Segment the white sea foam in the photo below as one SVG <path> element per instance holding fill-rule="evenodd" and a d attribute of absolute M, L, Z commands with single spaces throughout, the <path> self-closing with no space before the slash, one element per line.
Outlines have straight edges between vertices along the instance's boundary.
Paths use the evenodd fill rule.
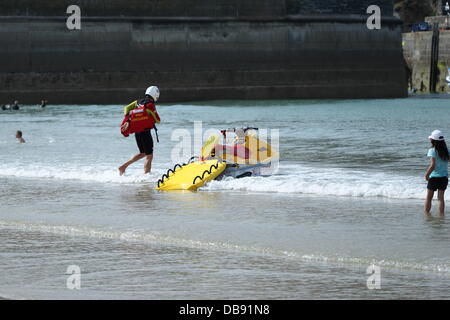
<path fill-rule="evenodd" d="M 156 181 L 163 172 L 162 170 L 156 170 L 149 176 L 144 175 L 141 168 L 129 168 L 124 176 L 120 176 L 117 168 L 104 168 L 98 167 L 94 168 L 90 167 L 83 167 L 73 168 L 65 167 L 37 166 L 9 167 L 5 165 L 0 165 L 0 176 L 9 177 L 34 178 L 81 181 L 105 183 L 130 184 L 137 183 L 147 183 Z"/>
<path fill-rule="evenodd" d="M 367 171 L 336 168 L 319 169 L 300 165 L 280 165 L 280 174 L 268 177 L 249 177 L 238 179 L 229 178 L 219 181 L 213 181 L 200 189 L 204 191 L 236 191 L 282 193 L 293 194 L 306 194 L 324 196 L 370 197 L 378 197 L 396 199 L 423 199 L 425 195 L 425 182 L 421 180 L 421 177 L 396 175 L 382 172 Z M 72 167 L 68 164 L 64 167 L 56 167 L 41 165 L 8 166 L 4 164 L 0 166 L 0 176 L 88 181 L 92 182 L 122 184 L 155 183 L 166 170 L 156 166 L 150 176 L 142 175 L 142 167 L 130 167 L 125 176 L 119 176 L 117 168 L 102 166 L 96 167 L 84 166 Z"/>
<path fill-rule="evenodd" d="M 281 168 L 287 174 L 276 175 L 268 177 L 248 177 L 240 179 L 233 179 L 229 178 L 219 181 L 213 181 L 201 189 L 206 190 L 229 190 L 255 192 L 297 193 L 326 196 L 371 197 L 379 197 L 397 199 L 423 199 L 425 194 L 425 185 L 420 179 L 420 177 L 395 175 L 377 172 L 360 171 L 336 168 L 324 169 L 319 170 L 298 165 Z"/>

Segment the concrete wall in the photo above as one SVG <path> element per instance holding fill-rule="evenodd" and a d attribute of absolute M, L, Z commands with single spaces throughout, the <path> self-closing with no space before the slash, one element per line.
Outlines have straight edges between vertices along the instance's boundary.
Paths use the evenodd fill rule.
<path fill-rule="evenodd" d="M 285 0 L 286 8 L 289 14 L 346 14 L 344 15 L 354 14 L 365 15 L 367 8 L 371 5 L 377 5 L 380 7 L 382 15 L 389 16 L 393 15 L 393 0 Z"/>
<path fill-rule="evenodd" d="M 436 24 L 437 24 L 439 28 L 443 29 L 447 29 L 450 25 L 450 22 L 447 16 L 431 16 L 425 18 L 425 22 L 426 22 L 433 26 Z"/>
<path fill-rule="evenodd" d="M 233 16 L 266 16 L 281 15 L 285 14 L 284 0 L 265 0 L 261 1 L 255 0 L 56 0 L 2 0 L 0 7 L 0 11 L 2 15 L 33 16 L 60 16 L 66 13 L 66 8 L 70 5 L 79 5 L 84 16 L 149 16 L 155 17 L 162 16 L 168 17 L 189 16 L 206 16 L 210 17 Z"/>
<path fill-rule="evenodd" d="M 365 14 L 366 3 L 381 5 L 384 14 L 393 4 L 388 0 L 283 0 L 126 0 L 40 1 L 22 0 L 3 0 L 0 4 L 0 91 L 0 103 L 8 103 L 16 98 L 23 103 L 36 103 L 45 97 L 52 103 L 125 103 L 140 96 L 148 85 L 157 83 L 162 89 L 161 102 L 215 99 L 355 98 L 373 98 L 402 97 L 406 95 L 406 84 L 401 45 L 401 33 L 399 21 L 388 17 L 383 18 L 382 30 L 367 30 Z M 81 4 L 83 17 L 81 31 L 69 31 L 66 27 L 65 9 L 68 4 Z"/>
<path fill-rule="evenodd" d="M 162 90 L 161 101 L 217 99 L 344 98 L 399 97 L 406 95 L 406 87 L 401 48 L 401 35 L 398 25 L 386 23 L 382 30 L 369 31 L 364 23 L 310 22 L 299 20 L 271 21 L 225 21 L 221 22 L 169 21 L 153 22 L 134 20 L 116 20 L 84 21 L 81 31 L 67 31 L 64 21 L 33 20 L 1 21 L 0 34 L 0 99 L 6 102 L 16 98 L 24 102 L 35 103 L 44 96 L 54 103 L 125 103 L 131 98 L 139 97 L 148 84 L 158 84 Z"/>
<path fill-rule="evenodd" d="M 409 89 L 416 89 L 418 93 L 429 93 L 429 81 L 431 57 L 432 31 L 426 32 L 404 33 L 403 38 L 404 55 L 408 65 L 412 73 L 412 87 Z M 450 66 L 450 31 L 445 31 L 441 30 L 439 40 L 439 56 L 438 63 L 439 73 L 436 91 L 440 93 L 445 93 L 449 91 L 448 87 L 446 83 L 447 70 Z"/>
<path fill-rule="evenodd" d="M 38 0 L 1 0 L 0 5 L 0 15 L 7 16 L 15 15 L 20 16 L 59 16 L 65 14 L 67 6 L 74 4 L 80 6 L 84 16 L 153 16 L 163 16 L 168 17 L 191 16 L 224 17 L 224 16 L 237 17 L 249 16 L 258 17 L 264 16 L 268 17 L 283 16 L 287 14 L 318 14 L 322 13 L 333 14 L 366 14 L 366 10 L 369 5 L 380 5 L 383 15 L 392 16 L 393 12 L 393 5 L 392 0 Z"/>

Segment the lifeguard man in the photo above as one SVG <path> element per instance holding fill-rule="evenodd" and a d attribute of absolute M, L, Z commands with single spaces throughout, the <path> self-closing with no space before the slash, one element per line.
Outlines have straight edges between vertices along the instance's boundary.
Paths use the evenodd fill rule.
<path fill-rule="evenodd" d="M 155 106 L 156 101 L 159 99 L 160 93 L 159 88 L 155 86 L 149 86 L 146 91 L 144 99 L 133 102 L 124 108 L 124 114 L 125 116 L 121 126 L 121 131 L 124 136 L 134 133 L 139 152 L 129 160 L 123 164 L 118 168 L 120 175 L 124 174 L 128 166 L 141 159 L 145 158 L 144 169 L 144 173 L 146 174 L 151 172 L 151 166 L 153 158 L 153 141 L 151 133 L 151 129 L 156 129 L 155 123 L 160 123 L 160 119 Z"/>

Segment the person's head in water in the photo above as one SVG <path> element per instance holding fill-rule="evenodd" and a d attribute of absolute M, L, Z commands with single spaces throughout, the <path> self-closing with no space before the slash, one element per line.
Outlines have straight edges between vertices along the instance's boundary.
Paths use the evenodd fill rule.
<path fill-rule="evenodd" d="M 16 139 L 17 139 L 19 143 L 25 143 L 25 139 L 24 141 L 22 131 L 18 130 L 16 133 Z"/>
<path fill-rule="evenodd" d="M 431 143 L 437 152 L 439 156 L 442 160 L 449 160 L 449 154 L 444 137 L 442 132 L 438 130 L 434 130 L 430 136 L 429 137 Z"/>
<path fill-rule="evenodd" d="M 159 88 L 156 86 L 152 86 L 148 87 L 145 93 L 145 97 L 150 99 L 154 101 L 152 102 L 157 102 L 159 98 L 160 94 Z"/>

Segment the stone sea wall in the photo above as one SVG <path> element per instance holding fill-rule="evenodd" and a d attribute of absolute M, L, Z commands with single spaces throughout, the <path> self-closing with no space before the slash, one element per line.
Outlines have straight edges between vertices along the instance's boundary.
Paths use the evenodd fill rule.
<path fill-rule="evenodd" d="M 403 39 L 404 55 L 411 72 L 411 77 L 410 88 L 418 92 L 416 93 L 430 93 L 429 83 L 430 79 L 431 48 L 432 46 L 432 31 L 425 32 L 403 33 Z M 450 31 L 441 30 L 439 34 L 439 53 L 437 65 L 438 69 L 436 91 L 438 93 L 445 93 L 449 91 L 445 78 L 448 74 L 447 68 L 450 68 Z"/>
<path fill-rule="evenodd" d="M 401 27 L 398 20 L 387 15 L 383 17 L 381 30 L 370 30 L 366 28 L 365 1 L 273 0 L 262 1 L 245 0 L 183 1 L 179 0 L 39 1 L 15 0 L 2 0 L 0 7 L 0 103 L 10 103 L 14 98 L 24 103 L 36 103 L 44 97 L 52 103 L 125 103 L 140 96 L 148 85 L 157 84 L 162 88 L 161 102 L 219 99 L 366 98 L 406 97 L 406 82 L 401 43 Z M 66 4 L 80 4 L 83 16 L 81 30 L 67 30 L 65 12 Z M 383 14 L 393 8 L 389 1 L 380 0 Z"/>
<path fill-rule="evenodd" d="M 213 17 L 280 17 L 285 15 L 306 14 L 321 14 L 325 13 L 332 14 L 366 14 L 367 7 L 371 5 L 377 5 L 381 8 L 383 15 L 392 16 L 393 12 L 393 0 L 56 0 L 1 0 L 0 5 L 0 15 L 5 16 L 59 16 L 66 12 L 66 8 L 70 5 L 80 5 L 85 16 L 115 16 L 176 17 L 186 16 L 196 17 L 200 16 Z"/>

